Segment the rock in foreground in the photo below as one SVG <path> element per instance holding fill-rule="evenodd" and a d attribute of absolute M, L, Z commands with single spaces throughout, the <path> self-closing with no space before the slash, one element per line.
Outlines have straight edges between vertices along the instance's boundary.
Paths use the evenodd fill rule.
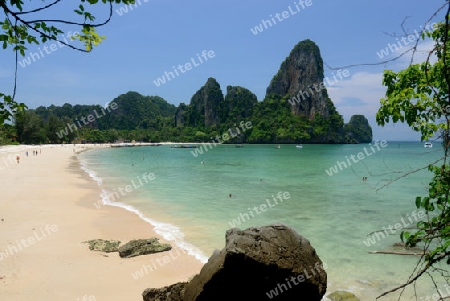
<path fill-rule="evenodd" d="M 120 241 L 114 240 L 113 240 L 96 239 L 83 242 L 89 244 L 89 249 L 92 251 L 113 252 L 117 252 L 119 247 Z"/>
<path fill-rule="evenodd" d="M 272 225 L 241 230 L 235 228 L 226 231 L 226 246 L 222 251 L 214 253 L 199 273 L 187 284 L 181 283 L 177 286 L 171 286 L 159 289 L 147 289 L 143 294 L 143 301 L 168 301 L 243 300 L 266 300 L 274 298 L 278 301 L 293 300 L 320 301 L 326 292 L 327 278 L 322 262 L 307 239 L 299 235 L 291 228 L 282 224 Z"/>
<path fill-rule="evenodd" d="M 161 244 L 157 238 L 152 238 L 150 239 L 143 239 L 133 240 L 119 247 L 118 249 L 120 257 L 124 258 L 128 258 L 137 256 L 161 252 L 171 250 L 172 247 L 168 244 Z"/>
<path fill-rule="evenodd" d="M 187 282 L 181 282 L 166 287 L 160 288 L 152 288 L 146 289 L 143 293 L 144 300 L 165 301 L 183 301 L 184 292 Z"/>

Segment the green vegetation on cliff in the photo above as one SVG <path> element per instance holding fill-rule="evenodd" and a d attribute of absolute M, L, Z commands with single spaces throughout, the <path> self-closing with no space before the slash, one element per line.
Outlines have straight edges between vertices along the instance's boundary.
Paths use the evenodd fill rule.
<path fill-rule="evenodd" d="M 292 114 L 290 105 L 286 98 L 272 95 L 259 102 L 254 94 L 242 87 L 227 86 L 228 92 L 217 111 L 220 122 L 212 126 L 205 126 L 205 113 L 196 115 L 195 119 L 191 116 L 190 106 L 182 104 L 178 109 L 161 98 L 154 96 L 143 96 L 136 92 L 130 92 L 121 95 L 110 102 L 116 104 L 117 108 L 105 114 L 100 113 L 106 109 L 99 105 L 75 105 L 65 104 L 61 106 L 39 107 L 16 116 L 14 126 L 5 124 L 0 131 L 0 141 L 3 145 L 10 141 L 16 140 L 22 143 L 55 143 L 88 142 L 92 143 L 113 142 L 117 140 L 156 141 L 207 142 L 212 138 L 238 126 L 241 121 L 251 121 L 253 126 L 229 143 L 338 143 L 342 141 L 341 133 L 335 130 L 344 128 L 346 142 L 354 142 L 361 137 L 371 137 L 371 130 L 364 116 L 352 118 L 351 122 L 344 126 L 342 116 L 333 113 L 335 109 L 330 100 L 330 118 L 325 118 L 319 114 L 313 119 Z M 100 117 L 84 125 L 82 120 L 86 120 L 90 114 Z M 193 127 L 181 119 L 189 120 L 196 120 Z"/>
<path fill-rule="evenodd" d="M 362 115 L 353 115 L 348 123 L 344 127 L 344 131 L 348 140 L 345 142 L 352 143 L 356 143 L 360 142 L 363 143 L 367 143 L 372 141 L 372 130 L 369 124 L 367 119 Z"/>
<path fill-rule="evenodd" d="M 136 92 L 130 92 L 123 94 L 112 100 L 109 107 L 103 107 L 99 105 L 70 105 L 42 107 L 16 114 L 14 128 L 15 132 L 7 131 L 0 132 L 4 140 L 15 139 L 22 143 L 113 142 L 117 140 L 200 142 L 206 142 L 235 128 L 242 122 L 251 122 L 253 127 L 231 139 L 228 143 L 352 143 L 372 141 L 372 130 L 364 116 L 353 116 L 349 124 L 345 125 L 342 116 L 338 113 L 323 84 L 324 77 L 323 63 L 318 46 L 309 39 L 297 44 L 283 63 L 268 87 L 265 99 L 258 102 L 256 95 L 244 87 L 236 86 L 227 86 L 225 97 L 219 83 L 213 78 L 209 78 L 206 82 L 191 98 L 189 104 L 181 103 L 177 108 L 159 96 L 144 96 Z M 313 91 L 311 85 L 319 85 L 321 89 Z M 295 102 L 290 98 L 297 95 Z M 309 91 L 300 97 L 299 93 Z"/>

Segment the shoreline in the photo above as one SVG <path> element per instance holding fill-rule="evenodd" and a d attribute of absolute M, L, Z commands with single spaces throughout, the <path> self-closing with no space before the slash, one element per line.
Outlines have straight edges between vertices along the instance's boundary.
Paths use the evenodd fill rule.
<path fill-rule="evenodd" d="M 77 154 L 82 151 L 102 146 L 79 147 L 74 155 L 73 146 L 48 145 L 44 146 L 10 146 L 0 148 L 0 157 L 20 153 L 21 159 L 19 164 L 15 163 L 5 167 L 0 174 L 0 179 L 4 185 L 0 202 L 0 251 L 3 256 L 0 260 L 0 282 L 3 287 L 2 294 L 9 300 L 17 300 L 42 299 L 58 301 L 62 298 L 81 299 L 85 296 L 92 296 L 100 300 L 123 300 L 127 298 L 139 298 L 144 290 L 149 287 L 160 287 L 185 280 L 199 272 L 204 264 L 174 245 L 171 251 L 130 258 L 120 258 L 118 253 L 107 253 L 90 251 L 87 245 L 81 242 L 92 239 L 117 239 L 124 243 L 132 239 L 156 237 L 162 242 L 168 242 L 154 231 L 153 226 L 133 214 L 115 206 L 105 206 L 98 210 L 92 204 L 99 199 L 101 189 L 89 175 L 81 169 Z M 24 156 L 24 151 L 41 150 L 41 154 Z M 41 239 L 31 240 L 35 231 Z M 23 241 L 30 242 L 26 246 L 16 244 Z M 45 229 L 58 229 L 47 234 Z M 43 238 L 42 231 L 48 235 Z"/>
<path fill-rule="evenodd" d="M 117 191 L 113 192 L 102 187 L 99 194 L 99 200 L 90 205 L 98 209 L 100 209 L 107 206 L 119 208 L 135 215 L 140 219 L 151 226 L 156 234 L 160 237 L 160 240 L 164 240 L 168 243 L 179 248 L 184 253 L 194 257 L 203 265 L 208 261 L 209 257 L 204 254 L 199 248 L 183 240 L 180 241 L 174 238 L 174 233 L 180 234 L 183 237 L 184 235 L 179 227 L 165 221 L 156 220 L 151 217 L 146 216 L 143 212 L 134 206 L 121 201 L 122 197 L 143 185 L 142 181 L 147 184 L 149 182 L 143 179 L 140 184 L 138 179 L 138 186 L 132 181 L 128 183 L 130 191 L 127 192 L 121 196 Z M 102 178 L 96 174 L 96 171 L 89 169 L 89 167 L 81 163 L 78 157 L 77 164 L 80 164 L 80 171 L 87 176 L 90 181 L 94 181 L 100 185 L 102 182 Z M 88 149 L 83 149 L 78 152 L 78 154 L 90 150 Z M 118 187 L 121 189 L 125 187 Z M 179 235 L 175 235 L 176 238 Z"/>
<path fill-rule="evenodd" d="M 188 274 L 195 269 L 189 270 L 192 265 L 198 266 L 198 262 L 192 263 L 192 256 L 182 256 L 186 255 L 181 249 L 175 248 L 168 252 L 155 254 L 156 256 L 151 255 L 141 256 L 148 258 L 144 262 L 134 263 L 129 263 L 134 259 L 138 260 L 140 258 L 122 259 L 118 258 L 116 262 L 116 258 L 110 259 L 114 255 L 97 252 L 87 251 L 92 253 L 95 258 L 85 257 L 85 253 L 88 249 L 86 245 L 82 245 L 83 252 L 74 252 L 66 256 L 62 247 L 58 252 L 57 257 L 61 254 L 67 257 L 65 262 L 64 260 L 57 261 L 65 263 L 63 267 L 73 269 L 72 265 L 82 260 L 87 262 L 82 264 L 84 269 L 82 274 L 78 273 L 80 279 L 76 279 L 70 272 L 70 281 L 79 287 L 85 288 L 86 295 L 62 295 L 66 297 L 82 300 L 82 296 L 93 296 L 99 299 L 101 295 L 109 300 L 114 300 L 110 296 L 115 295 L 118 290 L 122 290 L 120 285 L 127 285 L 127 289 L 131 287 L 129 281 L 143 283 L 143 285 L 129 294 L 122 296 L 127 297 L 133 295 L 135 298 L 137 289 L 139 294 L 146 288 L 151 287 L 159 287 L 186 280 L 192 275 L 196 274 L 201 269 L 201 265 L 195 272 Z M 76 181 L 71 177 L 69 188 L 80 190 L 73 195 L 77 195 L 77 207 L 84 207 L 89 210 L 77 211 L 72 206 L 66 207 L 74 211 L 72 214 L 77 217 L 81 214 L 94 211 L 95 215 L 95 219 L 89 218 L 81 220 L 81 224 L 85 224 L 83 229 L 89 229 L 87 233 L 89 237 L 83 237 L 83 241 L 85 240 L 98 238 L 109 239 L 120 239 L 123 243 L 135 237 L 134 230 L 138 229 L 138 231 L 143 232 L 147 229 L 154 229 L 146 222 L 142 223 L 142 219 L 138 217 L 139 222 L 133 214 L 126 213 L 122 208 L 112 208 L 116 206 L 104 206 L 103 209 L 96 209 L 93 205 L 94 201 L 101 199 L 100 194 L 102 189 L 88 174 L 80 168 L 80 162 L 84 161 L 82 157 L 78 156 L 82 152 L 96 148 L 105 147 L 100 145 L 93 146 L 89 148 L 85 145 L 80 145 L 76 150 L 76 156 L 74 156 L 73 149 L 73 145 L 56 145 L 52 146 L 42 146 L 42 156 L 40 155 L 36 158 L 32 157 L 21 160 L 20 165 L 15 164 L 14 172 L 18 168 L 22 168 L 24 163 L 34 163 L 38 163 L 30 160 L 40 159 L 50 152 L 48 149 L 55 149 L 55 156 L 50 159 L 57 162 L 60 159 L 68 161 L 55 167 L 64 167 L 64 171 L 58 172 L 57 176 L 67 176 L 68 173 L 75 174 Z M 334 270 L 330 269 L 328 272 L 329 277 L 328 288 L 326 296 L 337 289 L 341 289 L 353 292 L 358 296 L 372 297 L 373 293 L 381 287 L 382 282 L 369 282 L 365 277 L 360 275 L 359 278 L 341 280 L 338 273 Z M 5 233 L 0 232 L 0 253 L 5 251 L 4 246 L 17 246 L 14 240 L 27 239 L 33 236 L 34 232 L 41 233 L 41 229 L 46 231 L 46 226 L 58 225 L 58 231 L 51 234 L 35 243 L 33 247 L 41 246 L 42 243 L 46 243 L 62 232 L 61 224 L 50 221 L 45 221 L 29 230 L 22 235 L 21 232 L 10 240 L 8 245 L 2 244 Z M 10 282 L 6 283 L 4 279 L 8 280 L 9 275 L 3 279 L 4 273 L 3 273 L 6 260 L 0 260 L 0 283 L 5 285 L 9 297 L 13 300 L 25 300 L 26 298 L 20 295 L 21 299 L 13 299 L 18 296 L 18 288 L 14 287 L 6 287 L 11 286 Z M 54 165 L 49 163 L 47 167 L 45 161 L 43 165 L 33 167 L 32 173 L 24 171 L 23 176 L 26 184 L 30 178 L 31 179 L 38 177 L 44 177 L 44 174 L 48 173 L 48 169 L 42 169 L 43 166 L 46 168 Z M 6 270 L 14 272 L 24 269 L 23 275 L 25 272 L 37 274 L 41 272 L 42 267 L 41 260 L 35 258 L 32 264 L 39 266 L 34 271 L 32 266 L 28 268 L 25 263 L 19 263 L 20 266 L 12 268 L 7 266 Z M 114 264 L 128 264 L 135 269 L 129 269 L 124 272 L 124 267 L 120 266 L 120 271 L 131 279 L 126 279 L 125 283 L 119 282 L 115 277 L 121 277 L 116 269 L 107 265 L 103 260 L 111 260 L 110 263 Z M 3 180 L 8 191 L 13 194 L 20 194 L 18 187 L 22 189 L 23 184 L 14 184 L 13 180 L 16 174 L 12 173 L 12 177 L 6 182 Z M 27 297 L 29 298 L 35 296 L 30 292 L 37 287 L 35 279 L 29 280 L 27 279 L 23 282 L 22 287 L 30 290 Z M 58 287 L 63 286 L 66 288 L 71 286 L 67 283 L 59 284 L 59 278 L 54 281 L 46 280 L 41 281 L 46 284 L 51 293 L 54 286 Z M 21 208 L 15 208 L 19 213 L 18 209 L 26 209 L 22 214 L 31 214 L 29 211 L 33 211 L 39 214 L 43 211 L 36 207 L 30 208 L 19 204 Z M 3 195 L 0 199 L 0 219 L 6 215 L 1 212 L 7 212 L 4 208 L 9 209 L 9 207 L 2 207 Z M 44 179 L 39 179 L 41 185 L 48 186 L 47 182 L 52 181 L 55 177 L 48 177 Z M 104 281 L 108 282 L 109 286 L 115 288 L 108 291 L 106 283 L 101 283 L 97 289 L 96 281 Z M 78 218 L 76 222 L 69 220 L 65 221 L 73 224 L 73 228 L 80 224 L 80 220 Z M 38 190 L 32 190 L 28 187 L 29 192 L 24 195 L 42 193 Z M 88 279 L 93 283 L 89 286 L 84 273 L 97 273 L 90 275 Z M 51 184 L 50 186 L 66 190 L 67 186 L 57 187 L 60 182 Z M 108 275 L 108 280 L 96 269 L 103 269 Z M 164 261 L 173 263 L 173 271 L 170 270 Z M 0 159 L 3 154 L 7 154 L 4 147 L 0 147 Z M 14 254 L 14 258 L 20 253 L 28 251 L 28 248 L 25 248 Z M 348 265 L 344 266 L 347 271 L 352 271 L 353 267 Z M 35 173 L 34 168 L 41 168 L 41 174 Z M 90 191 L 90 198 L 82 193 Z M 24 286 L 29 284 L 34 285 L 33 289 Z M 11 153 L 18 148 L 8 148 Z M 170 218 L 162 218 L 162 220 L 171 222 Z M 15 195 L 16 201 L 24 201 Z M 22 222 L 27 222 L 26 217 L 22 217 Z M 70 195 L 72 199 L 72 195 L 67 191 L 64 195 Z M 155 234 L 150 237 L 160 237 L 160 235 Z M 379 258 L 374 258 L 374 262 L 378 262 Z M 61 299 L 53 299 L 46 297 L 48 299 L 56 301 Z M 186 264 L 180 269 L 179 264 Z M 37 146 L 24 147 L 31 149 Z M 63 157 L 59 157 L 58 153 L 62 153 Z M 334 267 L 339 266 L 335 261 Z M 155 216 L 149 212 L 148 216 Z M 167 242 L 163 238 L 160 242 Z M 57 275 L 64 275 L 63 271 Z M 41 187 L 34 185 L 35 189 Z M 19 273 L 20 278 L 25 278 Z M 4 226 L 1 220 L 0 226 Z M 123 241 L 120 237 L 126 237 Z M 113 273 L 117 273 L 117 275 L 109 275 Z M 10 187 L 11 182 L 14 187 Z M 77 240 L 78 244 L 82 240 Z M 72 242 L 71 246 L 76 245 Z M 61 268 L 57 265 L 56 269 Z M 40 297 L 45 295 L 41 293 Z M 322 300 L 328 300 L 326 297 Z M 389 298 L 385 300 L 394 300 Z M 155 215 L 159 218 L 162 216 Z M 53 212 L 61 212 L 61 210 Z M 9 217 L 6 221 L 10 221 Z M 138 226 L 134 226 L 135 222 Z M 115 227 L 115 231 L 111 227 Z M 107 177 L 107 174 L 102 175 Z M 69 261 L 69 259 L 74 261 L 76 262 Z M 80 270 L 80 267 L 75 268 Z M 0 173 L 0 180 L 2 180 Z M 136 238 L 143 238 L 141 236 Z M 53 255 L 57 253 L 50 253 Z M 145 281 L 139 282 L 144 279 Z M 71 215 L 65 215 L 66 217 Z M 108 257 L 107 259 L 102 257 Z"/>

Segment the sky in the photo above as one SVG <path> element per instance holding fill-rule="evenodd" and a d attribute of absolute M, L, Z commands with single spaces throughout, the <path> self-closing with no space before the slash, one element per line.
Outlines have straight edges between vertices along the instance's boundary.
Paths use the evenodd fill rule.
<path fill-rule="evenodd" d="M 325 64 L 325 76 L 332 80 L 337 71 L 333 68 L 347 69 L 349 76 L 340 78 L 327 88 L 329 96 L 346 123 L 353 114 L 364 114 L 372 127 L 374 140 L 420 141 L 420 136 L 403 124 L 391 124 L 381 127 L 376 124 L 375 116 L 385 92 L 382 82 L 382 72 L 387 69 L 398 71 L 407 67 L 412 57 L 408 54 L 395 61 L 382 63 L 398 56 L 416 42 L 399 42 L 398 36 L 403 33 L 401 23 L 410 35 L 421 30 L 436 10 L 444 4 L 444 0 L 386 0 L 372 1 L 350 0 L 177 0 L 137 0 L 134 6 L 114 5 L 112 21 L 97 30 L 107 39 L 90 53 L 76 51 L 52 41 L 39 45 L 30 45 L 24 57 L 19 57 L 17 99 L 30 107 L 70 104 L 106 104 L 121 94 L 132 91 L 147 95 L 157 95 L 177 106 L 181 103 L 189 103 L 192 96 L 212 77 L 218 81 L 225 95 L 227 85 L 245 87 L 254 93 L 261 102 L 264 98 L 267 87 L 283 61 L 298 42 L 309 38 L 318 45 Z M 10 48 L 0 53 L 0 91 L 12 95 L 14 79 L 14 53 Z M 62 1 L 46 12 L 44 17 L 80 21 L 73 11 L 79 1 Z M 98 22 L 108 18 L 109 6 L 104 4 L 90 5 L 86 3 L 87 9 L 93 11 Z M 420 41 L 416 61 L 420 61 L 431 48 L 431 42 Z M 80 27 L 62 27 L 66 32 L 59 37 L 75 46 L 81 46 L 69 39 L 70 33 L 79 32 Z M 430 23 L 443 21 L 442 10 Z M 163 83 L 157 80 L 170 72 L 174 73 Z M 189 63 L 191 68 L 177 69 L 178 74 L 173 70 Z M 42 5 L 42 1 L 35 1 L 33 5 Z"/>

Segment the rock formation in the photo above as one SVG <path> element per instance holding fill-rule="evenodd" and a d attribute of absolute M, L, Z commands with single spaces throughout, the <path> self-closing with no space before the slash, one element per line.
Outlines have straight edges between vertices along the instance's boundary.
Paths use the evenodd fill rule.
<path fill-rule="evenodd" d="M 362 115 L 352 115 L 349 123 L 345 124 L 344 128 L 344 132 L 349 143 L 368 143 L 372 141 L 372 129 L 366 118 Z"/>
<path fill-rule="evenodd" d="M 235 300 L 239 301 L 276 299 L 280 301 L 291 300 L 320 301 L 325 294 L 327 285 L 327 276 L 322 262 L 308 240 L 298 234 L 291 228 L 283 224 L 274 224 L 268 226 L 258 227 L 241 230 L 234 228 L 226 231 L 226 247 L 220 251 L 215 252 L 197 275 L 187 283 L 182 283 L 158 289 L 148 289 L 143 292 L 143 301 L 176 301 Z"/>
<path fill-rule="evenodd" d="M 181 103 L 177 109 L 175 113 L 175 125 L 178 127 L 182 127 L 185 125 L 186 113 L 187 106 L 183 103 Z"/>
<path fill-rule="evenodd" d="M 208 127 L 218 125 L 220 121 L 219 110 L 223 104 L 224 98 L 220 86 L 214 78 L 209 78 L 204 86 L 197 91 L 191 99 L 188 109 L 185 112 L 185 120 L 188 126 L 201 127 Z M 177 125 L 182 123 L 182 115 L 176 113 L 176 123 Z"/>
<path fill-rule="evenodd" d="M 95 240 L 91 240 L 83 242 L 89 244 L 89 249 L 93 251 L 112 252 L 117 252 L 119 247 L 120 241 L 114 240 L 113 240 L 93 239 Z"/>
<path fill-rule="evenodd" d="M 242 120 L 250 120 L 253 116 L 253 108 L 257 103 L 257 96 L 247 89 L 242 87 L 236 86 L 227 86 L 227 92 L 225 98 L 225 103 L 223 109 L 224 113 L 221 117 L 221 122 L 225 122 L 229 121 L 238 122 Z"/>
<path fill-rule="evenodd" d="M 151 288 L 147 289 L 142 293 L 144 301 L 183 301 L 183 298 L 187 282 L 181 282 L 166 287 L 160 288 Z"/>
<path fill-rule="evenodd" d="M 227 86 L 227 92 L 224 99 L 220 86 L 215 79 L 209 78 L 207 82 L 191 99 L 189 105 L 180 104 L 175 114 L 175 124 L 186 141 L 207 142 L 210 137 L 227 131 L 242 120 L 251 121 L 254 128 L 229 143 L 354 143 L 365 142 L 373 136 L 369 124 L 363 125 L 360 121 L 356 127 L 352 120 L 344 132 L 344 119 L 337 111 L 327 92 L 326 85 L 331 85 L 349 76 L 349 70 L 340 70 L 328 78 L 324 78 L 323 61 L 318 47 L 312 40 L 303 40 L 296 45 L 282 64 L 267 88 L 264 100 L 258 102 L 257 97 L 248 89 L 238 86 Z"/>
<path fill-rule="evenodd" d="M 117 240 L 112 240 L 96 239 L 83 242 L 89 244 L 89 248 L 91 251 L 112 252 L 119 252 L 119 257 L 126 258 L 155 253 L 171 250 L 171 245 L 167 244 L 160 244 L 158 238 L 151 238 L 149 239 L 143 239 L 133 240 L 121 246 L 119 246 L 121 242 Z"/>
<path fill-rule="evenodd" d="M 124 258 L 128 258 L 137 256 L 161 252 L 171 250 L 172 247 L 168 244 L 161 244 L 157 238 L 152 238 L 150 239 L 143 239 L 133 240 L 119 247 L 118 249 L 120 257 Z"/>
<path fill-rule="evenodd" d="M 327 118 L 335 111 L 334 107 L 328 97 L 327 90 L 323 84 L 324 78 L 323 63 L 318 46 L 313 42 L 309 40 L 304 40 L 297 44 L 283 63 L 282 63 L 278 72 L 273 78 L 269 86 L 266 91 L 266 95 L 273 94 L 283 97 L 289 94 L 291 106 L 293 114 L 306 116 L 312 120 L 317 114 Z"/>

